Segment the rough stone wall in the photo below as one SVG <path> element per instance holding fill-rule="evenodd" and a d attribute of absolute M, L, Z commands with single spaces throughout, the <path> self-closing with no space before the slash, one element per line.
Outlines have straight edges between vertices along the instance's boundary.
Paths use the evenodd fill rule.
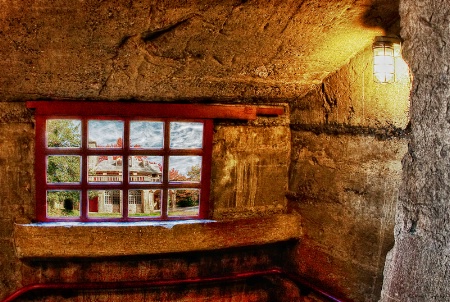
<path fill-rule="evenodd" d="M 256 98 L 261 93 L 268 101 L 259 100 L 258 103 L 273 103 L 278 100 L 279 89 L 271 84 L 258 85 L 257 89 L 250 83 L 253 78 L 262 79 L 254 71 L 256 60 L 244 67 L 250 75 L 243 77 L 250 82 L 228 83 L 225 74 L 231 77 L 240 71 L 244 55 L 232 62 L 232 54 L 224 53 L 223 64 L 211 62 L 212 56 L 202 57 L 208 50 L 202 39 L 210 36 L 211 27 L 218 31 L 229 13 L 238 6 L 233 6 L 233 2 L 203 7 L 201 3 L 179 3 L 175 1 L 150 5 L 140 1 L 97 2 L 37 1 L 17 1 L 8 5 L 2 4 L 0 18 L 0 64 L 2 71 L 0 79 L 0 193 L 0 298 L 28 283 L 52 280 L 71 281 L 75 274 L 89 274 L 92 269 L 69 262 L 35 261 L 32 265 L 18 260 L 14 252 L 13 223 L 31 223 L 34 218 L 34 133 L 32 112 L 25 107 L 25 101 L 40 99 L 70 99 L 139 101 L 171 101 L 212 103 L 250 103 L 239 98 L 244 95 Z M 253 122 L 220 122 L 215 127 L 212 175 L 212 219 L 230 219 L 286 212 L 286 192 L 290 157 L 290 136 L 288 109 L 286 115 L 279 118 L 260 118 Z M 132 268 L 137 263 L 122 259 L 116 262 L 100 261 L 96 266 L 106 279 L 116 277 L 117 271 L 130 269 L 129 275 L 117 275 L 126 278 L 139 274 Z M 247 267 L 238 252 L 232 266 L 223 265 L 223 269 L 244 269 L 273 264 L 269 261 L 262 260 Z M 225 80 L 221 83 L 198 80 L 202 76 L 221 73 Z M 166 267 L 174 268 L 173 277 L 177 277 L 176 267 L 183 261 L 169 260 Z M 197 13 L 208 11 L 207 17 L 217 20 L 202 20 Z M 196 264 L 197 268 L 208 271 L 207 264 Z M 156 277 L 161 276 L 154 267 Z M 190 41 L 180 41 L 182 36 Z M 239 24 L 230 24 L 235 29 Z"/>
<path fill-rule="evenodd" d="M 402 28 L 401 34 L 404 39 L 404 58 L 409 62 L 414 79 L 411 100 L 411 136 L 408 152 L 403 161 L 404 169 L 396 218 L 395 233 L 395 245 L 387 260 L 381 301 L 413 301 L 417 302 L 446 301 L 450 299 L 449 253 L 450 237 L 449 229 L 450 223 L 450 196 L 449 181 L 450 161 L 449 157 L 450 133 L 449 107 L 450 103 L 450 9 L 449 2 L 436 0 L 424 1 L 412 1 L 402 0 L 400 8 Z"/>
<path fill-rule="evenodd" d="M 0 51 L 2 76 L 0 80 L 0 98 L 4 100 L 45 97 L 60 98 L 73 97 L 95 99 L 135 99 L 223 98 L 230 99 L 241 98 L 284 99 L 297 96 L 309 90 L 312 81 L 319 83 L 325 75 L 337 69 L 363 45 L 368 44 L 373 36 L 382 33 L 381 26 L 388 24 L 397 16 L 398 0 L 354 0 L 261 1 L 225 0 L 221 1 L 201 0 L 158 1 L 152 0 L 85 1 L 45 0 L 18 0 L 11 3 L 3 0 L 0 15 Z"/>
<path fill-rule="evenodd" d="M 29 201 L 33 200 L 34 184 L 33 178 L 34 176 L 33 168 L 34 162 L 34 133 L 31 115 L 22 103 L 0 103 L 0 169 L 1 173 L 0 178 L 0 265 L 1 269 L 0 278 L 0 299 L 5 294 L 18 287 L 21 281 L 21 264 L 16 260 L 12 235 L 14 223 L 26 222 L 31 220 L 34 216 L 34 205 Z"/>
<path fill-rule="evenodd" d="M 0 136 L 1 140 L 0 157 L 1 184 L 0 193 L 0 297 L 29 282 L 50 280 L 69 281 L 79 273 L 127 277 L 119 271 L 130 269 L 130 275 L 139 261 L 113 261 L 109 259 L 93 265 L 95 269 L 69 262 L 36 261 L 31 264 L 21 262 L 15 257 L 12 232 L 14 223 L 28 223 L 34 218 L 33 177 L 33 130 L 32 117 L 23 104 L 28 99 L 64 99 L 166 101 L 278 104 L 304 94 L 311 89 L 311 83 L 320 83 L 325 75 L 337 68 L 363 45 L 369 44 L 373 35 L 382 33 L 381 25 L 389 24 L 397 13 L 397 0 L 329 1 L 247 1 L 237 0 L 215 1 L 140 1 L 127 1 L 3 0 L 0 11 Z M 267 215 L 286 211 L 285 191 L 287 186 L 290 155 L 290 135 L 285 116 L 278 119 L 263 119 L 250 123 L 220 123 L 215 128 L 212 195 L 213 207 L 212 217 L 220 219 Z M 351 67 L 329 78 L 325 83 L 294 104 L 293 141 L 299 152 L 303 139 L 310 154 L 323 152 L 319 142 L 334 148 L 333 144 L 357 144 L 352 139 L 362 133 L 369 135 L 357 141 L 366 146 L 378 144 L 376 151 L 364 153 L 370 156 L 383 157 L 383 147 L 398 148 L 386 137 L 404 128 L 396 123 L 397 118 L 383 119 L 384 114 L 369 114 L 365 106 L 369 104 L 383 110 L 393 104 L 379 105 L 386 97 L 367 96 L 368 89 L 351 89 L 360 78 Z M 315 177 L 314 167 L 317 156 L 300 158 L 296 151 L 291 175 L 292 205 L 301 200 L 306 202 L 292 207 L 308 220 L 308 215 L 321 215 L 312 208 L 300 208 L 309 204 L 303 196 L 313 195 L 323 189 L 311 187 L 309 176 Z M 332 248 L 313 236 L 315 226 L 305 224 L 310 230 L 301 247 L 328 257 Z M 395 162 L 382 169 L 371 162 L 366 164 L 374 169 L 370 175 L 380 175 L 384 171 L 396 171 L 394 151 L 386 158 Z M 339 154 L 334 154 L 337 165 L 345 166 L 344 160 L 350 160 L 354 167 L 359 159 L 341 158 Z M 186 259 L 166 262 L 176 275 L 176 267 Z M 300 267 L 307 256 L 300 248 L 297 259 Z M 320 262 L 308 261 L 313 275 Z M 330 239 L 337 224 L 328 224 Z M 238 260 L 229 260 L 237 267 L 247 268 Z M 327 276 L 317 275 L 329 283 L 333 282 Z M 347 265 L 349 275 L 356 271 Z M 329 180 L 339 180 L 339 173 Z M 384 140 L 373 138 L 380 133 Z M 316 132 L 322 133 L 316 143 Z M 361 215 L 362 207 L 354 215 Z M 156 268 L 152 276 L 159 276 Z M 99 299 L 111 300 L 110 296 Z"/>
<path fill-rule="evenodd" d="M 374 83 L 372 76 L 372 61 L 371 48 L 368 48 L 353 59 L 304 98 L 297 100 L 291 107 L 292 150 L 291 155 L 292 160 L 289 184 L 289 207 L 301 215 L 303 236 L 294 257 L 300 272 L 321 282 L 338 295 L 357 301 L 377 301 L 380 294 L 385 255 L 392 246 L 395 208 L 401 173 L 401 159 L 407 150 L 405 135 L 408 122 L 408 100 L 410 84 L 406 65 L 398 59 L 398 82 L 387 85 Z"/>
<path fill-rule="evenodd" d="M 240 217 L 261 216 L 286 212 L 286 204 L 287 178 L 290 161 L 290 136 L 288 107 L 285 108 L 286 114 L 279 118 L 261 118 L 245 126 L 227 123 L 221 123 L 216 126 L 214 137 L 214 153 L 213 175 L 211 188 L 212 200 L 214 209 L 212 216 L 217 219 L 224 219 Z"/>

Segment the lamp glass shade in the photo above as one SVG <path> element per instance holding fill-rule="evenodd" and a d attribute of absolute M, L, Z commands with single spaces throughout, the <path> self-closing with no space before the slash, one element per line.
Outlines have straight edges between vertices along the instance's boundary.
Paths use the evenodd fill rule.
<path fill-rule="evenodd" d="M 395 81 L 395 68 L 394 47 L 393 43 L 389 42 L 376 42 L 373 46 L 373 73 L 375 81 L 381 83 L 391 83 Z"/>

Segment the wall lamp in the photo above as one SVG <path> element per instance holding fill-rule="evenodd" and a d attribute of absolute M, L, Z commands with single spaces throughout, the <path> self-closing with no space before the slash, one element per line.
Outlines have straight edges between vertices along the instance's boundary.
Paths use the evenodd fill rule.
<path fill-rule="evenodd" d="M 393 37 L 388 37 L 382 36 L 380 37 L 376 37 L 373 46 L 373 71 L 374 81 L 381 83 L 391 83 L 395 82 L 395 57 L 400 56 L 400 39 Z"/>

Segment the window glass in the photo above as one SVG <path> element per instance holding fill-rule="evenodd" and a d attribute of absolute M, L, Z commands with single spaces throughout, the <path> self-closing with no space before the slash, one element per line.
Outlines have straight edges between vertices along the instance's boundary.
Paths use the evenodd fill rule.
<path fill-rule="evenodd" d="M 128 200 L 128 207 L 129 217 L 157 217 L 161 215 L 162 190 L 153 189 L 145 189 L 141 188 L 143 189 L 130 190 Z"/>
<path fill-rule="evenodd" d="M 47 119 L 46 131 L 47 147 L 52 148 L 77 148 L 81 147 L 81 120 L 61 119 Z"/>
<path fill-rule="evenodd" d="M 164 134 L 163 129 L 164 123 L 162 122 L 136 121 L 130 123 L 130 147 L 132 148 L 155 149 L 159 149 L 163 148 L 163 142 Z"/>
<path fill-rule="evenodd" d="M 89 120 L 88 125 L 88 140 L 89 148 L 123 148 L 123 141 L 124 123 L 121 121 L 116 121 L 108 120 L 110 121 L 98 120 Z"/>
<path fill-rule="evenodd" d="M 170 156 L 169 161 L 169 181 L 182 181 L 199 182 L 200 180 L 201 164 L 202 156 Z"/>
<path fill-rule="evenodd" d="M 88 182 L 122 182 L 123 168 L 123 160 L 122 156 L 106 155 L 99 156 L 88 156 Z"/>
<path fill-rule="evenodd" d="M 47 177 L 47 183 L 71 183 L 75 182 L 77 183 L 81 181 L 81 176 L 80 172 L 81 164 L 81 158 L 78 156 L 65 156 L 53 155 L 47 157 L 47 167 L 46 171 Z"/>
<path fill-rule="evenodd" d="M 36 115 L 36 198 L 37 202 L 36 215 L 38 221 L 121 221 L 178 219 L 205 218 L 208 213 L 207 202 L 200 200 L 200 191 L 207 192 L 201 196 L 207 201 L 209 189 L 209 181 L 202 182 L 201 175 L 209 175 L 212 140 L 212 120 L 205 118 L 201 119 L 183 120 L 168 117 L 166 112 L 162 118 L 155 115 L 161 109 L 159 105 L 147 106 L 136 118 L 121 106 L 114 104 L 103 104 L 95 110 L 85 104 L 69 109 L 71 103 L 67 102 L 53 108 L 52 104 L 36 105 L 44 111 Z M 184 114 L 181 106 L 173 113 L 177 116 Z M 129 105 L 135 110 L 139 107 Z M 93 110 L 100 115 L 93 115 Z M 108 117 L 109 109 L 113 112 Z"/>
<path fill-rule="evenodd" d="M 129 181 L 132 182 L 160 183 L 162 181 L 163 163 L 163 156 L 130 156 L 129 161 Z"/>
<path fill-rule="evenodd" d="M 199 189 L 169 189 L 168 204 L 168 216 L 195 216 L 199 214 Z"/>
<path fill-rule="evenodd" d="M 187 149 L 202 148 L 203 136 L 203 123 L 191 122 L 170 122 L 170 148 L 177 149 Z"/>
<path fill-rule="evenodd" d="M 47 191 L 46 198 L 47 202 L 47 217 L 60 218 L 80 217 L 80 191 L 64 190 L 60 191 Z"/>
<path fill-rule="evenodd" d="M 91 218 L 120 218 L 122 215 L 123 206 L 122 208 L 122 190 L 106 190 L 92 190 L 88 192 L 88 196 L 89 200 L 88 207 L 89 212 L 88 216 Z"/>

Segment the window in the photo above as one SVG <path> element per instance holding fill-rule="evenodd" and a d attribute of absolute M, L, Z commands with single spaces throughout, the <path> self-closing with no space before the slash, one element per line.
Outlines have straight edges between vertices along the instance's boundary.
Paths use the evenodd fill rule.
<path fill-rule="evenodd" d="M 214 118 L 255 119 L 257 114 L 266 115 L 277 115 L 283 113 L 283 108 L 258 108 L 254 106 L 218 106 L 212 105 L 98 102 L 35 101 L 26 103 L 28 107 L 35 109 L 36 129 L 35 173 L 36 181 L 36 215 L 38 221 L 112 221 L 165 220 L 207 218 L 209 211 L 209 198 L 213 124 Z"/>
<path fill-rule="evenodd" d="M 178 117 L 159 116 L 152 110 L 162 105 L 146 104 L 99 103 L 93 108 L 87 103 L 67 102 L 58 102 L 56 108 L 49 102 L 33 102 L 36 109 L 36 183 L 37 217 L 38 221 L 103 221 L 162 220 L 200 218 L 207 218 L 209 192 L 212 132 L 212 119 L 183 117 L 183 106 L 173 107 L 171 114 Z M 43 114 L 39 114 L 40 107 L 48 110 Z"/>

